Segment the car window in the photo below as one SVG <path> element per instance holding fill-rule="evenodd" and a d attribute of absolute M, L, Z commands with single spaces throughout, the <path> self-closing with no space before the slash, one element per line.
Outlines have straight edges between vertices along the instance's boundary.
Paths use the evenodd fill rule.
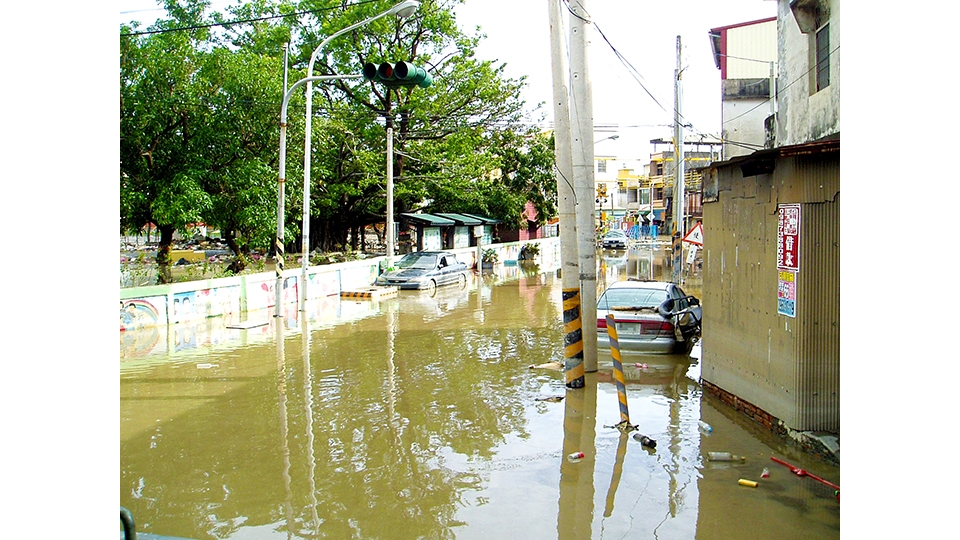
<path fill-rule="evenodd" d="M 675 303 L 673 311 L 678 311 L 686 309 L 689 307 L 689 304 L 685 294 L 680 287 L 674 286 L 671 292 L 671 296 L 675 299 Z"/>
<path fill-rule="evenodd" d="M 668 298 L 666 291 L 657 289 L 623 288 L 621 289 L 609 289 L 605 291 L 598 302 L 598 309 L 603 309 L 608 310 L 612 307 L 657 307 Z"/>
<path fill-rule="evenodd" d="M 431 269 L 436 268 L 437 264 L 437 255 L 426 255 L 411 253 L 404 256 L 396 265 L 400 268 Z"/>

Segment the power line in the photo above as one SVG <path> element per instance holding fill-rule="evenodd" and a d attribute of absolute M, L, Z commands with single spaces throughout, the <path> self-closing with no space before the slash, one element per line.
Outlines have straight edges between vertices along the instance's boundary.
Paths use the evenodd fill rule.
<path fill-rule="evenodd" d="M 126 37 L 174 32 L 188 31 L 207 28 L 222 27 L 229 27 L 234 25 L 293 17 L 309 14 L 313 14 L 332 11 L 336 10 L 341 8 L 327 8 L 321 9 L 301 11 L 288 14 L 269 16 L 218 23 L 214 23 L 166 29 L 137 32 L 123 33 L 119 34 L 121 38 Z M 364 0 L 351 5 L 351 7 L 375 2 L 377 0 Z M 143 10 L 146 11 L 155 11 L 153 10 Z"/>

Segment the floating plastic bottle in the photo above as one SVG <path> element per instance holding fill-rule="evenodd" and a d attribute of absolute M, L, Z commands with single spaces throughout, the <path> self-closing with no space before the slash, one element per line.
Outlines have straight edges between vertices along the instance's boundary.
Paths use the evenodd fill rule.
<path fill-rule="evenodd" d="M 583 458 L 586 455 L 582 452 L 575 452 L 568 455 L 568 459 L 572 461 L 577 461 Z"/>
<path fill-rule="evenodd" d="M 700 429 L 701 430 L 706 433 L 711 433 L 713 429 L 712 426 L 702 420 L 697 422 Z"/>
<path fill-rule="evenodd" d="M 739 479 L 738 484 L 742 486 L 750 487 L 754 487 L 755 489 L 758 485 L 758 482 L 745 479 Z"/>
<path fill-rule="evenodd" d="M 761 478 L 768 478 L 770 474 L 769 471 L 769 469 L 765 467 L 765 469 L 764 467 L 761 474 Z"/>
<path fill-rule="evenodd" d="M 728 452 L 707 452 L 708 460 L 713 461 L 736 461 L 745 462 L 745 457 L 732 454 Z"/>

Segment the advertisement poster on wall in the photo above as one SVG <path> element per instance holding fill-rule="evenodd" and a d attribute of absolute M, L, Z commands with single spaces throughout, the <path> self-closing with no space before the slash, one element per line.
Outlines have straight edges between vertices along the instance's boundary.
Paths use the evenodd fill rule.
<path fill-rule="evenodd" d="M 778 204 L 778 242 L 777 253 L 779 269 L 795 271 L 799 271 L 799 249 L 801 218 L 801 209 L 799 204 Z"/>
<path fill-rule="evenodd" d="M 801 219 L 801 208 L 799 204 L 778 204 L 777 253 L 778 281 L 778 314 L 796 318 L 796 299 L 797 275 L 799 271 L 799 251 Z"/>
<path fill-rule="evenodd" d="M 778 273 L 778 314 L 796 318 L 796 272 L 780 270 Z"/>

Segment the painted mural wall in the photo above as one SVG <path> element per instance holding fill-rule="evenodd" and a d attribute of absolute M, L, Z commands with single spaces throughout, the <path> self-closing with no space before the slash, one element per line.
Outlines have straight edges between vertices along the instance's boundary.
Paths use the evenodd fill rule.
<path fill-rule="evenodd" d="M 261 311 L 265 312 L 275 309 L 277 278 L 271 271 L 255 274 L 226 278 L 177 283 L 169 285 L 120 289 L 120 331 L 194 323 L 216 318 L 228 325 L 239 323 L 243 314 Z M 379 273 L 384 257 L 307 268 L 306 277 L 307 301 L 339 296 L 341 292 L 371 287 Z M 298 311 L 303 274 L 301 269 L 290 269 L 282 274 L 280 299 L 284 310 Z M 539 263 L 547 267 L 559 266 L 559 238 L 530 241 L 540 246 Z M 525 241 L 505 244 L 492 244 L 483 248 L 496 250 L 502 264 L 515 265 Z M 476 265 L 477 250 L 472 247 L 452 250 L 462 261 L 472 267 Z"/>

